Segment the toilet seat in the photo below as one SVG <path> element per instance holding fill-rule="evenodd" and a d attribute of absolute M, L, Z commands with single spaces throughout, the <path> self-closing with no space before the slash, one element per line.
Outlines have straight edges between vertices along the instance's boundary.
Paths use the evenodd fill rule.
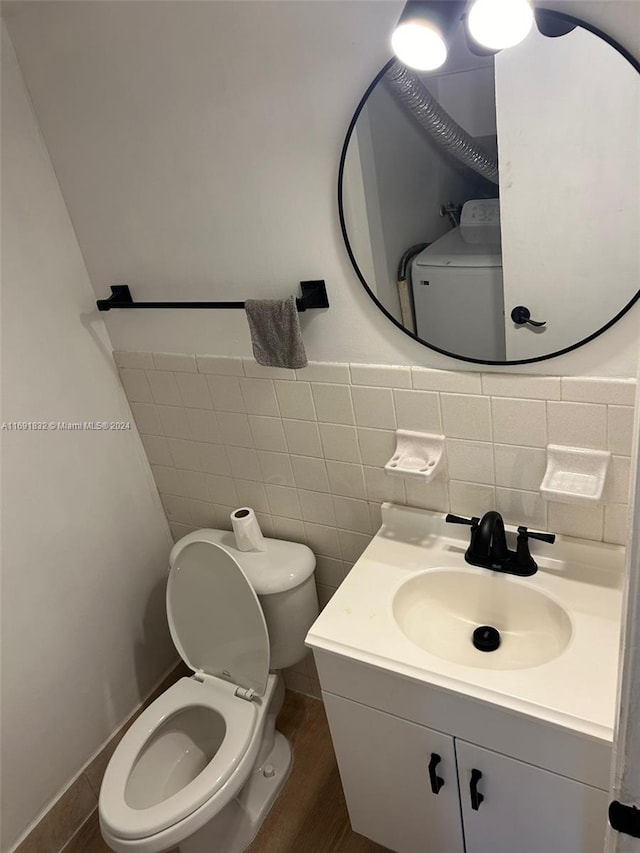
<path fill-rule="evenodd" d="M 215 678 L 205 677 L 204 683 L 188 677 L 181 679 L 151 704 L 131 726 L 116 749 L 105 773 L 100 793 L 100 819 L 105 829 L 115 837 L 125 839 L 138 839 L 153 835 L 175 824 L 196 810 L 219 790 L 234 772 L 250 746 L 258 718 L 258 706 L 235 695 L 236 686 Z M 181 712 L 200 707 L 223 716 L 226 728 L 223 739 L 213 758 L 195 778 L 174 794 L 146 808 L 132 808 L 126 800 L 127 783 L 138 759 L 146 746 L 151 743 L 163 725 Z"/>

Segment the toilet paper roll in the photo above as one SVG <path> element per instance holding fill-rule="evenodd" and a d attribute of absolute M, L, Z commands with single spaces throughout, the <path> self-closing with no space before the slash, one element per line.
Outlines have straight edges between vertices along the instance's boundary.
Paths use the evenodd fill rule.
<path fill-rule="evenodd" d="M 253 509 L 247 507 L 243 507 L 235 510 L 230 516 L 238 550 L 245 551 L 266 551 L 266 543 Z"/>

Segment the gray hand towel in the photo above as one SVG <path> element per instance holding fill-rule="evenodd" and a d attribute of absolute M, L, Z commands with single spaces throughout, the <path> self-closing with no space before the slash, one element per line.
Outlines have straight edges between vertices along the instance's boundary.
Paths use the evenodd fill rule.
<path fill-rule="evenodd" d="M 300 330 L 299 320 L 295 297 L 292 296 L 284 300 L 245 300 L 245 309 L 251 335 L 254 356 L 259 365 L 297 369 L 307 366 L 307 358 Z"/>

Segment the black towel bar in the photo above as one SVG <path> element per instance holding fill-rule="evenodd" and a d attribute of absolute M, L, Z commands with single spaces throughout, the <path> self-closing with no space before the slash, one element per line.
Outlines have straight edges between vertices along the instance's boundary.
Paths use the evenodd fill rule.
<path fill-rule="evenodd" d="M 242 309 L 246 306 L 244 301 L 194 301 L 182 302 L 178 301 L 170 302 L 135 302 L 127 285 L 117 285 L 111 287 L 112 294 L 108 299 L 97 300 L 97 306 L 99 311 L 108 311 L 112 309 L 222 309 Z M 308 309 L 329 308 L 329 303 L 324 280 L 301 281 L 302 296 L 296 298 L 296 306 L 299 313 Z"/>

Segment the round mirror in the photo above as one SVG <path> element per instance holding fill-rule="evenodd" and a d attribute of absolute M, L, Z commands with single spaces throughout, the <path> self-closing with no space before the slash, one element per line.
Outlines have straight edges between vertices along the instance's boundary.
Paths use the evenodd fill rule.
<path fill-rule="evenodd" d="M 462 24 L 457 29 L 445 65 L 433 72 L 414 72 L 392 59 L 375 78 L 357 108 L 346 137 L 339 169 L 339 211 L 343 236 L 356 273 L 378 307 L 403 331 L 432 349 L 461 360 L 493 364 L 521 364 L 550 358 L 585 344 L 615 323 L 640 297 L 640 151 L 640 65 L 627 51 L 593 28 L 562 13 L 539 12 L 537 24 L 523 42 L 494 56 L 471 53 Z"/>

